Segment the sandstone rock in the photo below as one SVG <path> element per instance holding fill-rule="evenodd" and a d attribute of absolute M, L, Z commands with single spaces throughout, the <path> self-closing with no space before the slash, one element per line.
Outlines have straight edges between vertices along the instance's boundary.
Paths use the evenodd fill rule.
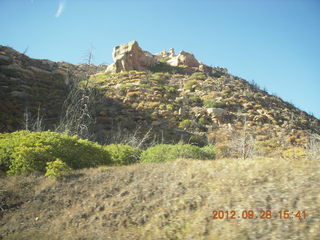
<path fill-rule="evenodd" d="M 169 57 L 174 57 L 176 55 L 174 49 L 175 48 L 170 48 L 169 53 L 170 54 Z"/>
<path fill-rule="evenodd" d="M 198 61 L 194 56 L 193 54 L 183 51 L 181 51 L 178 55 L 173 57 L 169 60 L 167 62 L 169 65 L 174 66 L 185 65 L 189 67 L 199 67 L 200 63 Z"/>
<path fill-rule="evenodd" d="M 175 48 L 170 48 L 170 50 L 169 51 L 165 51 L 165 50 L 160 52 L 156 54 L 155 55 L 157 59 L 166 58 L 171 58 L 175 56 L 176 56 L 174 49 Z"/>
<path fill-rule="evenodd" d="M 164 50 L 165 51 L 162 51 L 158 53 L 155 54 L 156 58 L 158 59 L 165 58 L 170 56 L 170 53 Z"/>
<path fill-rule="evenodd" d="M 155 56 L 148 52 L 141 49 L 136 41 L 132 41 L 130 42 L 122 45 L 116 46 L 113 50 L 113 57 L 114 63 L 108 66 L 106 71 L 119 72 L 125 71 L 136 70 L 141 71 L 146 70 L 150 67 L 154 66 L 157 61 Z"/>
<path fill-rule="evenodd" d="M 198 66 L 199 71 L 204 72 L 209 72 L 211 69 L 212 68 L 204 64 L 200 63 L 199 68 Z"/>

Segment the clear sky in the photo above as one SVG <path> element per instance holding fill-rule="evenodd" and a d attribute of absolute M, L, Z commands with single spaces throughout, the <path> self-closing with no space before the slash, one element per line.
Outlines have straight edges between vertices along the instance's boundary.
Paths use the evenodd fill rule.
<path fill-rule="evenodd" d="M 81 63 L 90 48 L 94 50 L 94 64 L 112 64 L 112 47 L 136 39 L 142 48 L 154 53 L 173 47 L 178 52 L 182 50 L 192 52 L 199 60 L 208 65 L 226 67 L 230 73 L 250 81 L 254 80 L 257 84 L 268 89 L 269 93 L 274 93 L 320 119 L 320 0 L 219 0 L 118 0 L 0 0 L 0 44 L 10 46 L 21 52 L 25 51 L 30 57 L 77 63 Z"/>

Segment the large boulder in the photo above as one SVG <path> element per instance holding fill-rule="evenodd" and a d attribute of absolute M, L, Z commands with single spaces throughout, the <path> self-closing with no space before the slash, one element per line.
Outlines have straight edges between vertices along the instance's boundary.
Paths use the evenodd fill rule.
<path fill-rule="evenodd" d="M 178 54 L 178 55 L 173 57 L 169 60 L 167 62 L 169 65 L 174 66 L 184 65 L 190 67 L 199 67 L 200 63 L 198 61 L 194 56 L 194 55 L 188 52 L 182 51 Z"/>
<path fill-rule="evenodd" d="M 142 71 L 147 69 L 155 65 L 157 61 L 155 56 L 150 53 L 146 51 L 143 51 L 139 46 L 137 41 L 131 41 L 131 42 L 117 46 L 113 49 L 113 57 L 114 63 L 108 66 L 107 70 L 106 71 L 118 72 L 134 70 Z"/>

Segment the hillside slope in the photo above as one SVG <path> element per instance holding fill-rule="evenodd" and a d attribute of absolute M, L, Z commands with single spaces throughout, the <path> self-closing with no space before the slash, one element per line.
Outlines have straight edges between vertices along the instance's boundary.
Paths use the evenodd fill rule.
<path fill-rule="evenodd" d="M 189 160 L 178 160 L 170 163 L 152 164 L 139 164 L 123 167 L 103 167 L 78 171 L 59 181 L 34 176 L 24 177 L 9 177 L 1 178 L 0 185 L 0 239 L 82 239 L 213 239 L 295 239 L 314 240 L 319 239 L 320 225 L 319 209 L 320 205 L 320 167 L 319 160 L 293 159 L 262 159 L 225 159 L 213 161 Z M 236 211 L 237 219 L 212 219 L 213 210 Z M 241 217 L 244 210 L 252 210 L 256 213 L 254 219 L 245 219 Z M 289 219 L 281 219 L 278 212 L 287 210 L 291 213 Z M 265 218 L 261 219 L 262 211 L 272 210 L 272 219 Z M 299 211 L 306 211 L 306 219 L 301 212 L 301 218 L 294 216 Z"/>
<path fill-rule="evenodd" d="M 46 129 L 53 129 L 58 122 L 61 115 L 62 107 L 69 91 L 70 85 L 76 77 L 81 79 L 90 74 L 96 73 L 102 67 L 84 64 L 75 65 L 64 62 L 55 62 L 44 59 L 33 59 L 9 47 L 4 46 L 0 46 L 0 132 L 11 132 L 20 129 L 24 129 L 26 124 L 26 117 L 31 124 L 37 118 L 38 112 L 42 119 Z"/>
<path fill-rule="evenodd" d="M 259 141 L 273 140 L 283 147 L 294 145 L 304 146 L 308 143 L 310 134 L 320 134 L 320 121 L 314 117 L 275 96 L 269 94 L 255 84 L 230 74 L 226 69 L 218 67 L 210 67 L 197 61 L 192 54 L 183 51 L 177 56 L 172 49 L 169 53 L 164 51 L 155 55 L 142 50 L 136 41 L 117 46 L 114 51 L 115 63 L 109 66 L 75 65 L 61 62 L 57 63 L 47 60 L 38 60 L 32 59 L 10 48 L 1 46 L 0 51 L 0 108 L 1 132 L 10 132 L 20 129 L 24 129 L 29 122 L 35 122 L 38 117 L 42 120 L 43 130 L 50 129 L 54 131 L 65 111 L 64 104 L 69 95 L 72 82 L 81 83 L 76 87 L 81 88 L 87 85 L 89 79 L 90 87 L 95 90 L 94 100 L 90 110 L 95 123 L 91 130 L 92 140 L 98 141 L 102 143 L 119 142 L 121 136 L 138 136 L 142 138 L 148 132 L 147 141 L 152 142 L 177 142 L 181 140 L 198 145 L 228 141 L 245 129 L 250 136 Z"/>

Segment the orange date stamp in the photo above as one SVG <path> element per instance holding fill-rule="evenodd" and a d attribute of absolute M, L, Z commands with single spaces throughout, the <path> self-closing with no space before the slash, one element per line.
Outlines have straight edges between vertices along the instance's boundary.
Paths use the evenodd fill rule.
<path fill-rule="evenodd" d="M 304 210 L 291 211 L 287 210 L 274 211 L 268 210 L 261 210 L 257 211 L 251 210 L 247 210 L 237 211 L 233 210 L 227 211 L 219 210 L 215 210 L 213 211 L 212 212 L 211 219 L 215 220 L 230 219 L 306 219 L 307 217 L 307 212 Z"/>

